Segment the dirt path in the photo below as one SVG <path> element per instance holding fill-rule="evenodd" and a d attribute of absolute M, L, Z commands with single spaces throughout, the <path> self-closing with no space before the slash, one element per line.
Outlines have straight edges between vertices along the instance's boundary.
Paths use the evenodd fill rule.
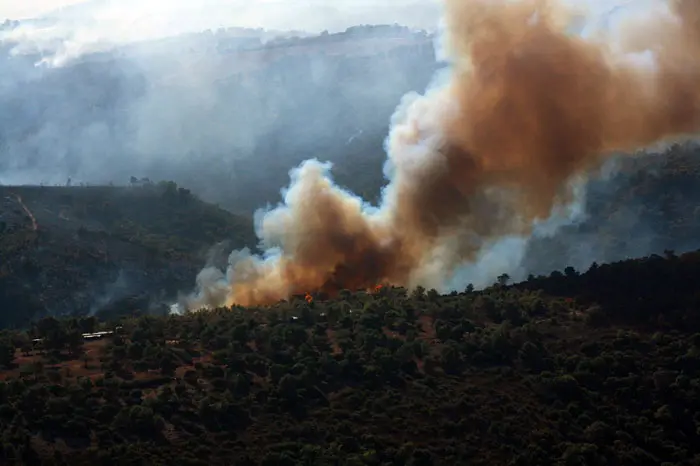
<path fill-rule="evenodd" d="M 31 220 L 32 224 L 32 230 L 37 232 L 38 228 L 38 224 L 35 217 L 31 211 L 25 204 L 22 199 L 20 195 L 13 193 L 17 201 L 26 214 Z"/>

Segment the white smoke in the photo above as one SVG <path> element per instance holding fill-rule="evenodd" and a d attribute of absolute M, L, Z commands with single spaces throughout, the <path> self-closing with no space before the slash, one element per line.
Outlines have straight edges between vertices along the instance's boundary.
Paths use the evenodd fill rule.
<path fill-rule="evenodd" d="M 39 21 L 22 22 L 18 27 L 0 33 L 0 41 L 16 43 L 15 54 L 39 53 L 44 55 L 43 63 L 53 66 L 62 66 L 85 54 L 103 51 L 125 44 L 171 37 L 182 34 L 236 27 L 268 30 L 270 39 L 285 31 L 302 31 L 313 34 L 342 31 L 352 26 L 363 24 L 400 24 L 418 29 L 432 29 L 438 20 L 438 0 L 416 0 L 407 2 L 396 0 L 385 0 L 379 3 L 367 0 L 336 0 L 332 3 L 324 0 L 295 1 L 291 0 L 90 0 L 66 7 L 41 16 Z M 0 19 L 3 15 L 3 9 L 0 5 Z M 7 9 L 6 16 L 13 10 Z"/>
<path fill-rule="evenodd" d="M 9 41 L 16 43 L 15 54 L 40 53 L 44 55 L 43 62 L 53 66 L 61 66 L 85 54 L 108 50 L 119 45 L 174 36 L 181 34 L 234 27 L 261 28 L 273 31 L 302 31 L 313 33 L 341 31 L 358 24 L 401 24 L 417 29 L 434 30 L 440 22 L 440 0 L 384 0 L 380 3 L 369 0 L 251 0 L 89 0 L 85 1 L 67 0 L 45 1 L 35 0 L 35 5 L 19 7 L 0 4 L 0 17 L 15 19 L 34 16 L 38 21 L 22 22 L 19 26 L 8 31 L 0 31 L 0 42 Z M 659 0 L 567 0 L 596 20 L 582 22 L 580 29 L 574 32 L 585 36 L 612 29 L 623 10 L 628 17 L 630 10 L 643 10 Z M 55 10 L 46 12 L 53 5 Z"/>

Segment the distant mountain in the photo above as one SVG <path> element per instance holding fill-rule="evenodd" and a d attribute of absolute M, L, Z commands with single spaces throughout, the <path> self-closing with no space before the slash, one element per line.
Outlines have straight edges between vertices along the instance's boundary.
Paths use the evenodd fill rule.
<path fill-rule="evenodd" d="M 36 183 L 63 184 L 66 178 L 104 184 L 133 176 L 175 180 L 209 201 L 218 202 L 233 210 L 249 212 L 279 198 L 279 189 L 288 183 L 288 170 L 309 156 L 335 162 L 338 180 L 362 194 L 375 197 L 376 193 L 364 192 L 353 170 L 360 165 L 376 183 L 381 182 L 381 166 L 390 118 L 403 94 L 424 89 L 440 65 L 436 63 L 432 35 L 399 26 L 361 26 L 336 34 L 268 40 L 246 30 L 220 30 L 128 45 L 109 51 L 85 55 L 57 69 L 34 65 L 43 58 L 40 54 L 11 54 L 7 43 L 0 58 L 0 184 Z"/>

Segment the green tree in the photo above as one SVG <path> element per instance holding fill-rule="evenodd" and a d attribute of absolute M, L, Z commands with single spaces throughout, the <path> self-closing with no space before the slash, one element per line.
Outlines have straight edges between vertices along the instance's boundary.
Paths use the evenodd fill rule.
<path fill-rule="evenodd" d="M 172 354 L 166 354 L 161 357 L 159 362 L 159 366 L 161 371 L 164 375 L 173 375 L 177 365 L 173 359 Z"/>
<path fill-rule="evenodd" d="M 79 329 L 71 329 L 66 335 L 66 342 L 69 350 L 72 355 L 76 355 L 82 349 L 84 341 L 83 336 Z"/>
<path fill-rule="evenodd" d="M 10 367 L 15 358 L 15 347 L 9 339 L 4 339 L 0 341 L 0 365 L 4 367 Z"/>
<path fill-rule="evenodd" d="M 511 278 L 507 273 L 503 273 L 497 277 L 497 282 L 499 286 L 507 286 Z"/>

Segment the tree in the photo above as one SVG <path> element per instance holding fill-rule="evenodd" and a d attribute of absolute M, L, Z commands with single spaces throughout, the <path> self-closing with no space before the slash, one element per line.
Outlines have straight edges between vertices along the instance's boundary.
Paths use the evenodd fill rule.
<path fill-rule="evenodd" d="M 15 347 L 12 342 L 4 338 L 0 343 L 0 365 L 6 367 L 10 366 L 14 360 L 15 356 Z"/>
<path fill-rule="evenodd" d="M 299 381 L 297 377 L 289 374 L 285 374 L 280 380 L 278 385 L 280 394 L 289 400 L 293 400 L 297 398 L 297 388 Z"/>
<path fill-rule="evenodd" d="M 458 346 L 454 342 L 450 341 L 441 348 L 440 355 L 440 361 L 445 372 L 451 374 L 458 374 L 461 368 L 462 362 L 460 355 Z"/>
<path fill-rule="evenodd" d="M 161 358 L 159 363 L 160 369 L 162 374 L 167 375 L 172 375 L 177 367 L 177 366 L 173 360 L 172 356 L 170 354 L 166 354 Z"/>
<path fill-rule="evenodd" d="M 123 407 L 114 420 L 114 424 L 126 433 L 139 435 L 152 438 L 156 436 L 159 431 L 164 427 L 162 418 L 154 414 L 152 409 L 138 405 L 129 407 L 127 406 Z"/>
<path fill-rule="evenodd" d="M 25 332 L 17 333 L 13 338 L 13 345 L 21 350 L 24 356 L 28 356 L 32 350 L 32 341 L 29 335 Z"/>
<path fill-rule="evenodd" d="M 43 338 L 43 344 L 45 349 L 50 350 L 59 350 L 63 349 L 67 342 L 67 334 L 65 329 L 61 322 L 52 317 L 48 317 L 39 321 L 35 326 L 35 330 L 39 338 Z"/>
<path fill-rule="evenodd" d="M 344 301 L 336 305 L 335 303 L 328 306 L 327 311 L 326 310 L 328 324 L 332 327 L 336 325 L 343 314 L 342 309 L 343 306 L 350 306 Z"/>
<path fill-rule="evenodd" d="M 84 340 L 81 332 L 77 329 L 74 329 L 68 332 L 66 336 L 66 340 L 70 353 L 74 355 L 78 353 L 82 348 Z"/>
<path fill-rule="evenodd" d="M 313 314 L 310 308 L 307 304 L 306 306 L 302 306 L 301 310 L 301 314 L 300 317 L 302 322 L 307 325 L 311 325 L 315 323 L 315 319 Z M 313 307 L 313 302 L 312 305 Z"/>
<path fill-rule="evenodd" d="M 178 189 L 177 184 L 173 181 L 162 181 L 158 184 L 164 198 L 173 198 L 177 195 Z"/>
<path fill-rule="evenodd" d="M 248 330 L 248 326 L 244 324 L 239 324 L 241 325 L 236 326 L 232 332 L 232 339 L 238 342 L 243 345 L 247 343 L 249 339 Z"/>
<path fill-rule="evenodd" d="M 137 341 L 129 344 L 127 352 L 129 359 L 134 360 L 139 360 L 143 357 L 144 349 L 143 345 Z"/>
<path fill-rule="evenodd" d="M 97 328 L 97 319 L 93 316 L 88 317 L 84 317 L 79 320 L 78 324 L 81 333 L 94 333 Z"/>
<path fill-rule="evenodd" d="M 430 289 L 427 293 L 427 297 L 429 301 L 434 302 L 435 302 L 439 299 L 440 295 L 437 290 L 433 289 Z"/>
<path fill-rule="evenodd" d="M 411 297 L 416 300 L 421 300 L 424 298 L 425 294 L 425 288 L 421 286 L 417 286 L 413 291 Z"/>
<path fill-rule="evenodd" d="M 38 375 L 42 374 L 44 370 L 44 365 L 42 361 L 40 360 L 35 360 L 32 364 L 32 372 L 34 373 L 35 379 L 39 376 Z"/>
<path fill-rule="evenodd" d="M 508 285 L 509 282 L 511 278 L 507 273 L 500 274 L 497 278 L 498 285 L 503 287 Z"/>

